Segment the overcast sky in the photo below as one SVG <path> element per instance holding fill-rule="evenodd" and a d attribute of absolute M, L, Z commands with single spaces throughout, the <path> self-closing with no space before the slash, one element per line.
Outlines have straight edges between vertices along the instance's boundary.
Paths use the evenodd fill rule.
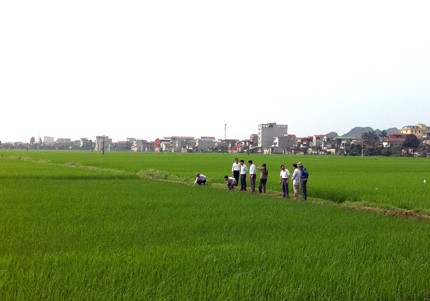
<path fill-rule="evenodd" d="M 0 1 L 0 141 L 29 141 L 32 136 L 78 139 L 84 137 L 92 139 L 97 135 L 107 135 L 118 141 L 131 137 L 151 140 L 167 136 L 207 136 L 224 137 L 224 124 L 227 124 L 227 138 L 247 138 L 258 130 L 258 124 L 273 122 L 289 125 L 289 133 L 304 136 L 335 131 L 342 135 L 355 126 L 368 126 L 381 129 L 421 123 L 430 124 L 430 1 L 249 1 L 186 1 L 78 1 Z"/>

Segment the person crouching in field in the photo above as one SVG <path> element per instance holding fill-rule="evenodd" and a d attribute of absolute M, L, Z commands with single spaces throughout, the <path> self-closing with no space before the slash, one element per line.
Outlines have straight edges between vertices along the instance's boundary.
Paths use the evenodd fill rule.
<path fill-rule="evenodd" d="M 260 170 L 259 193 L 263 193 L 262 192 L 266 193 L 266 187 L 268 172 L 267 168 L 265 163 L 262 164 L 262 165 L 257 168 Z"/>
<path fill-rule="evenodd" d="M 199 185 L 205 185 L 206 183 L 206 176 L 200 173 L 198 173 L 196 174 L 196 178 L 194 184 L 194 185 L 198 184 Z"/>
<path fill-rule="evenodd" d="M 233 177 L 228 177 L 227 175 L 223 178 L 226 180 L 227 186 L 227 187 L 229 190 L 233 190 L 236 185 L 237 187 L 237 180 Z"/>

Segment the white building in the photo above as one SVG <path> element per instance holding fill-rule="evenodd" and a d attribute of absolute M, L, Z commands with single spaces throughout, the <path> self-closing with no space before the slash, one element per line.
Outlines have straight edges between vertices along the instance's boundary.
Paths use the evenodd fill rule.
<path fill-rule="evenodd" d="M 55 141 L 54 137 L 46 136 L 44 136 L 43 143 L 45 145 L 52 145 L 56 142 Z"/>
<path fill-rule="evenodd" d="M 262 148 L 262 150 L 272 147 L 275 139 L 276 138 L 289 135 L 288 134 L 288 125 L 284 125 L 273 123 L 270 123 L 266 124 L 260 124 L 258 127 L 258 146 Z"/>
<path fill-rule="evenodd" d="M 111 148 L 112 143 L 112 139 L 107 136 L 96 136 L 95 149 L 97 151 L 109 151 Z"/>

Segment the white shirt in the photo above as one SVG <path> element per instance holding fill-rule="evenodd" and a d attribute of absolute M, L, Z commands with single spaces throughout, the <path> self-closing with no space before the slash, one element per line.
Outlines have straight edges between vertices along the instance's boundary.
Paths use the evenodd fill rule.
<path fill-rule="evenodd" d="M 293 185 L 300 185 L 301 171 L 297 168 L 295 168 L 292 176 Z"/>
<path fill-rule="evenodd" d="M 247 166 L 244 164 L 242 166 L 241 164 L 241 169 L 240 174 L 247 174 L 248 170 Z"/>
<path fill-rule="evenodd" d="M 241 168 L 239 163 L 234 162 L 232 166 L 232 171 L 240 171 Z"/>
<path fill-rule="evenodd" d="M 256 174 L 256 168 L 255 164 L 251 164 L 250 167 L 249 172 L 251 175 Z"/>
<path fill-rule="evenodd" d="M 194 183 L 195 185 L 198 181 L 198 180 L 202 181 L 206 180 L 206 176 L 202 174 L 200 174 L 198 178 L 197 176 Z"/>
<path fill-rule="evenodd" d="M 289 171 L 287 170 L 289 169 L 284 169 L 286 170 L 281 170 L 280 174 L 281 178 L 288 178 L 290 175 Z"/>
<path fill-rule="evenodd" d="M 227 182 L 228 184 L 233 185 L 237 184 L 236 179 L 232 177 L 228 177 Z"/>

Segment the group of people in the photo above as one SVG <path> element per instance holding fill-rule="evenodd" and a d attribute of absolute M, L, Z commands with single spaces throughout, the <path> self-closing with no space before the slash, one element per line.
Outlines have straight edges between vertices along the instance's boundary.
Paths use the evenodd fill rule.
<path fill-rule="evenodd" d="M 255 192 L 256 186 L 257 172 L 257 168 L 260 172 L 260 180 L 258 189 L 260 193 L 266 192 L 266 187 L 268 172 L 267 168 L 265 163 L 257 167 L 252 160 L 248 160 L 249 166 L 249 170 L 247 166 L 244 162 L 244 160 L 240 160 L 236 157 L 232 167 L 232 177 L 226 176 L 223 178 L 227 181 L 227 186 L 231 191 L 236 185 L 237 187 L 240 179 L 241 186 L 240 191 L 246 191 L 247 187 L 246 178 L 249 171 L 251 192 Z"/>
<path fill-rule="evenodd" d="M 268 176 L 268 170 L 265 163 L 257 167 L 252 160 L 248 160 L 249 167 L 245 164 L 244 160 L 235 159 L 231 169 L 232 173 L 232 176 L 225 175 L 224 178 L 227 184 L 227 188 L 230 190 L 234 190 L 234 188 L 240 184 L 240 191 L 247 191 L 247 175 L 249 174 L 251 192 L 256 192 L 257 169 L 260 173 L 258 189 L 259 193 L 266 193 L 266 187 Z M 292 181 L 294 200 L 299 198 L 300 189 L 302 193 L 301 197 L 303 201 L 307 199 L 307 183 L 309 175 L 307 170 L 301 162 L 291 164 L 294 169 L 292 175 L 290 173 L 288 169 L 283 165 L 280 166 L 280 183 L 283 197 L 289 198 L 289 182 Z M 197 173 L 195 179 L 194 185 L 206 185 L 207 180 L 205 175 L 201 173 Z"/>
<path fill-rule="evenodd" d="M 232 176 L 227 176 L 223 177 L 226 181 L 228 189 L 232 190 L 240 183 L 240 191 L 247 191 L 247 184 L 246 180 L 248 172 L 249 174 L 251 192 L 255 192 L 257 173 L 257 168 L 260 172 L 260 179 L 258 189 L 260 193 L 266 193 L 266 187 L 268 175 L 268 170 L 265 163 L 257 167 L 252 160 L 248 160 L 249 166 L 249 170 L 243 159 L 242 161 L 236 158 L 232 166 Z M 280 166 L 280 181 L 283 197 L 289 198 L 289 187 L 290 177 L 293 185 L 294 199 L 299 199 L 299 191 L 301 187 L 302 200 L 307 200 L 307 183 L 309 174 L 301 162 L 293 163 L 294 170 L 292 176 L 284 164 Z"/>

